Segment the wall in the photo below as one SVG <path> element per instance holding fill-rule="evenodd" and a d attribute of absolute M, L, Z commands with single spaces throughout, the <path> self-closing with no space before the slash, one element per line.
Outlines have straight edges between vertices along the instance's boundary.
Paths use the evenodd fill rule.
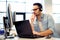
<path fill-rule="evenodd" d="M 44 0 L 45 4 L 44 3 L 45 6 L 45 8 L 46 14 L 54 14 L 52 12 L 52 0 Z M 55 22 L 55 28 L 56 32 L 60 35 L 60 23 Z M 55 19 L 54 21 L 56 21 L 57 17 L 55 18 L 56 14 L 55 16 L 53 15 L 52 15 L 53 19 Z"/>

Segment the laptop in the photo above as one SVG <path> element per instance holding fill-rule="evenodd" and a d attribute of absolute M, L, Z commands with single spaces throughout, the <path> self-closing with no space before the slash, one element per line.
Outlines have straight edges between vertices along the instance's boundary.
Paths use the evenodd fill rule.
<path fill-rule="evenodd" d="M 25 38 L 37 38 L 44 37 L 39 35 L 34 35 L 32 32 L 32 28 L 31 28 L 29 20 L 26 20 L 22 21 L 17 21 L 15 22 L 15 26 L 18 36 L 18 37 Z"/>

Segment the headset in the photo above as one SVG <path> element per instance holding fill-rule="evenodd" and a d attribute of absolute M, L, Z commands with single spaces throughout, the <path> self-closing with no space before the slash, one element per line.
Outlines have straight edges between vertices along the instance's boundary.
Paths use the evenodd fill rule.
<path fill-rule="evenodd" d="M 37 5 L 38 6 L 40 11 L 42 11 L 42 4 L 40 3 L 35 3 L 32 5 Z"/>

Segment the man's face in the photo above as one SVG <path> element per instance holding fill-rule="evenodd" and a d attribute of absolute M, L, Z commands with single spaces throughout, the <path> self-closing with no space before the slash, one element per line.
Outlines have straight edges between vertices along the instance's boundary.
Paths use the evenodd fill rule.
<path fill-rule="evenodd" d="M 33 8 L 33 12 L 36 16 L 40 14 L 41 11 L 40 11 L 38 6 L 36 5 L 34 5 Z"/>

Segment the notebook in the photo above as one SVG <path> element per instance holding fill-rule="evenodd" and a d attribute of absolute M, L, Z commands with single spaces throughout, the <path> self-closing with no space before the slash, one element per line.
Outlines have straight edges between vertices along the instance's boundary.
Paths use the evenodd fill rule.
<path fill-rule="evenodd" d="M 29 20 L 25 20 L 23 21 L 19 21 L 15 22 L 15 26 L 18 36 L 18 37 L 27 38 L 40 38 L 44 36 L 42 36 L 33 34 L 32 31 L 32 30 Z"/>

